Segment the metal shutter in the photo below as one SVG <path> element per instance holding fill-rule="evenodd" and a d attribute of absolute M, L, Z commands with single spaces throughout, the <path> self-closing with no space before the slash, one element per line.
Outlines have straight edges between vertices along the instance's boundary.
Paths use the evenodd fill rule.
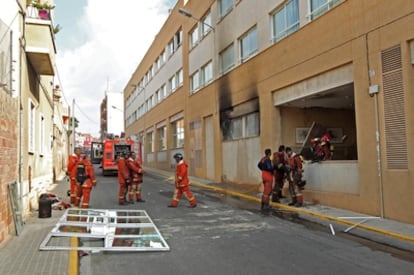
<path fill-rule="evenodd" d="M 399 45 L 392 48 L 382 51 L 381 55 L 382 63 L 382 72 L 384 99 L 384 116 L 385 128 L 386 150 L 386 161 L 388 169 L 408 169 L 408 160 L 407 143 L 406 124 L 405 103 L 403 83 L 401 49 Z"/>

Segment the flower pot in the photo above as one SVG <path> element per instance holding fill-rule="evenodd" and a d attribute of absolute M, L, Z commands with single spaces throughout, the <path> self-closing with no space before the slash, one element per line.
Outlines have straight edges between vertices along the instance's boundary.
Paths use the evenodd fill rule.
<path fill-rule="evenodd" d="M 39 13 L 39 18 L 42 19 L 48 20 L 49 18 L 49 14 L 48 10 L 39 10 L 38 15 Z"/>

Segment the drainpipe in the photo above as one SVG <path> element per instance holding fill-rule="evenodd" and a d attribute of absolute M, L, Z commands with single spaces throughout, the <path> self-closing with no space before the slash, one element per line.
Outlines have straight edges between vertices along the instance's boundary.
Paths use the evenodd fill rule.
<path fill-rule="evenodd" d="M 378 109 L 379 104 L 378 100 L 379 86 L 377 85 L 372 85 L 371 77 L 375 75 L 375 71 L 371 71 L 370 67 L 369 56 L 368 34 L 365 35 L 366 51 L 367 65 L 368 71 L 369 91 L 369 95 L 374 98 L 375 117 L 376 135 L 376 152 L 377 160 L 378 182 L 379 193 L 380 211 L 380 217 L 384 219 L 384 204 L 383 183 L 382 171 L 381 150 L 380 132 L 379 111 L 379 107 Z"/>
<path fill-rule="evenodd" d="M 18 171 L 19 191 L 19 195 L 20 205 L 23 205 L 23 180 L 22 176 L 23 162 L 23 157 L 22 148 L 23 144 L 22 139 L 23 134 L 22 133 L 22 119 L 23 115 L 22 90 L 22 56 L 24 51 L 25 45 L 25 20 L 26 14 L 24 9 L 18 0 L 15 0 L 19 8 L 19 12 L 22 17 L 22 33 L 19 39 L 19 70 L 18 68 L 19 76 L 19 90 L 18 94 L 19 102 L 18 101 L 19 107 L 19 116 L 18 121 L 19 125 L 18 142 Z"/>

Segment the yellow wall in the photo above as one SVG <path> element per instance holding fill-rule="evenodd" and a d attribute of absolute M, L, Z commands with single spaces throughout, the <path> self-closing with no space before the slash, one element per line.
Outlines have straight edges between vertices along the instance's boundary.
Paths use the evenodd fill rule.
<path fill-rule="evenodd" d="M 192 96 L 189 92 L 188 57 L 188 33 L 196 22 L 178 13 L 178 8 L 182 7 L 182 0 L 177 4 L 128 84 L 136 84 L 155 60 L 179 27 L 183 27 L 184 39 L 182 47 L 183 57 L 184 85 L 145 115 L 146 128 L 160 122 L 183 110 L 186 130 L 185 156 L 190 154 L 190 139 L 195 137 L 189 133 L 189 123 L 201 118 L 203 137 L 204 133 L 204 118 L 210 116 L 214 118 L 215 164 L 215 181 L 224 181 L 229 165 L 226 160 L 228 148 L 238 148 L 236 143 L 222 142 L 218 115 L 220 111 L 258 98 L 260 109 L 260 136 L 257 140 L 241 141 L 243 145 L 259 148 L 253 156 L 248 149 L 237 154 L 237 162 L 252 163 L 261 156 L 264 149 L 270 147 L 275 151 L 280 144 L 298 146 L 295 141 L 295 128 L 300 127 L 309 127 L 313 120 L 328 127 L 341 127 L 348 136 L 344 144 L 338 144 L 338 153 L 344 154 L 343 146 L 349 146 L 357 157 L 359 185 L 359 196 L 335 192 L 305 191 L 305 200 L 311 201 L 361 212 L 414 223 L 414 212 L 408 207 L 414 199 L 413 185 L 414 125 L 413 91 L 414 87 L 414 68 L 410 61 L 412 55 L 408 43 L 414 39 L 414 2 L 401 0 L 391 1 L 386 0 L 370 1 L 347 0 L 313 21 L 303 24 L 299 30 L 280 41 L 263 49 L 254 57 L 242 64 L 237 64 L 233 70 L 222 76 L 215 74 L 216 80 Z M 400 44 L 402 52 L 407 134 L 408 170 L 391 170 L 386 168 L 383 100 L 382 89 L 381 51 Z M 273 94 L 283 89 L 324 73 L 332 71 L 344 66 L 352 66 L 355 103 L 354 111 L 326 109 L 313 110 L 276 107 L 273 101 Z M 200 18 L 211 5 L 213 14 L 217 7 L 214 1 L 191 1 L 184 7 Z M 381 171 L 378 167 L 376 134 L 376 99 L 368 94 L 369 85 L 379 85 L 378 108 Z M 127 135 L 136 134 L 144 127 L 141 119 L 126 129 Z M 260 180 L 260 175 L 253 170 L 243 177 L 253 184 Z M 204 178 L 206 174 L 205 166 L 193 169 L 193 176 Z M 171 169 L 170 163 L 146 163 L 161 169 Z M 220 21 L 211 18 L 216 27 L 216 39 L 220 39 Z M 130 88 L 125 87 L 125 98 L 131 93 Z M 381 197 L 381 184 L 384 199 L 382 212 Z M 234 174 L 243 175 L 246 171 L 237 170 Z M 246 183 L 239 177 L 235 177 L 237 183 Z M 203 148 L 203 157 L 208 148 Z M 242 166 L 235 169 L 246 169 Z"/>

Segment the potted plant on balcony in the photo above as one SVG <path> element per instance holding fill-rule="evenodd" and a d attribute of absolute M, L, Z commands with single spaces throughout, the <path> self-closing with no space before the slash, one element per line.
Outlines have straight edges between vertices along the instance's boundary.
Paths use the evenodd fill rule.
<path fill-rule="evenodd" d="M 41 0 L 35 0 L 30 4 L 38 10 L 38 14 L 40 19 L 50 19 L 49 14 L 50 10 L 55 8 L 55 5 L 51 4 L 48 2 L 47 1 L 41 2 Z"/>

